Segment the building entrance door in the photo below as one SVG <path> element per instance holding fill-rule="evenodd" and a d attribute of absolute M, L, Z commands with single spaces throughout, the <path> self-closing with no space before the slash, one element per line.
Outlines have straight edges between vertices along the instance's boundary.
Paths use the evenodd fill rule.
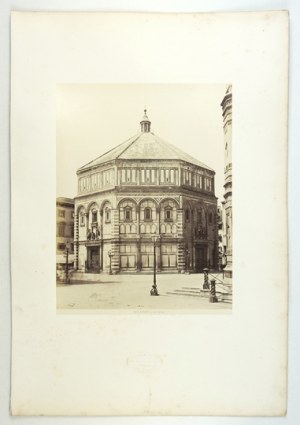
<path fill-rule="evenodd" d="M 134 244 L 130 244 L 126 245 L 121 245 L 120 248 L 120 264 L 121 270 L 126 271 L 132 271 L 136 269 L 136 245 Z"/>
<path fill-rule="evenodd" d="M 177 266 L 177 245 L 175 244 L 162 244 L 161 247 L 161 251 L 162 269 L 175 269 Z"/>
<path fill-rule="evenodd" d="M 95 247 L 90 247 L 88 250 L 88 262 L 87 267 L 89 272 L 91 272 L 98 273 L 100 270 L 100 250 L 99 246 Z"/>
<path fill-rule="evenodd" d="M 154 255 L 152 254 L 142 254 L 141 257 L 142 265 L 142 269 L 153 269 L 154 267 Z"/>
<path fill-rule="evenodd" d="M 203 246 L 196 246 L 195 253 L 195 271 L 198 272 L 203 272 L 203 269 L 207 267 L 207 248 Z"/>
<path fill-rule="evenodd" d="M 121 268 L 123 270 L 134 270 L 136 267 L 136 256 L 134 255 L 122 255 L 120 256 Z"/>
<path fill-rule="evenodd" d="M 141 246 L 141 258 L 140 256 L 141 262 L 141 269 L 146 271 L 153 270 L 154 266 L 154 247 L 153 243 L 142 243 Z"/>

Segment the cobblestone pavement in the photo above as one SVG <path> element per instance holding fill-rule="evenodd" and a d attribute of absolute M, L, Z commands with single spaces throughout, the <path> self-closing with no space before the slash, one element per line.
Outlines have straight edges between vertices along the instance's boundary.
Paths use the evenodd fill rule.
<path fill-rule="evenodd" d="M 170 274 L 159 274 L 157 277 L 157 284 L 159 296 L 151 296 L 150 293 L 153 281 L 153 275 L 136 274 L 132 275 L 99 275 L 99 282 L 83 281 L 79 281 L 68 284 L 57 284 L 57 309 L 94 309 L 107 311 L 108 309 L 115 310 L 123 310 L 158 311 L 162 311 L 166 310 L 170 312 L 178 310 L 182 311 L 195 313 L 199 311 L 212 313 L 214 311 L 219 313 L 228 312 L 230 313 L 232 305 L 224 302 L 214 303 L 210 303 L 207 297 L 195 295 L 175 295 L 186 288 L 202 288 L 203 282 L 203 274 L 182 275 Z"/>

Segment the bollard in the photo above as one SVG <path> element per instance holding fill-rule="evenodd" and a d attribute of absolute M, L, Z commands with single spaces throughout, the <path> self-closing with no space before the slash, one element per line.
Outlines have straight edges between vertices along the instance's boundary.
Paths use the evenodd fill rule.
<path fill-rule="evenodd" d="M 212 303 L 214 303 L 218 302 L 218 299 L 216 295 L 216 291 L 215 286 L 216 282 L 213 278 L 210 282 L 211 285 L 210 292 L 209 302 Z"/>
<path fill-rule="evenodd" d="M 203 289 L 209 289 L 208 273 L 209 269 L 208 268 L 204 268 L 203 270 L 204 274 L 204 278 Z"/>

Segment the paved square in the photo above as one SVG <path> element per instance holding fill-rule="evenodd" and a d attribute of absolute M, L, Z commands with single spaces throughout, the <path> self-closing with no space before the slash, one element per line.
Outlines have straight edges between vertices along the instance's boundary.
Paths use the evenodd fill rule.
<path fill-rule="evenodd" d="M 99 275 L 99 282 L 85 281 L 79 281 L 68 284 L 57 284 L 57 309 L 75 309 L 120 310 L 161 311 L 166 310 L 170 312 L 178 310 L 195 313 L 199 311 L 212 313 L 214 311 L 221 313 L 224 311 L 230 312 L 232 305 L 224 302 L 210 303 L 208 297 L 201 295 L 200 290 L 203 284 L 203 274 L 182 275 L 170 274 L 157 274 L 157 284 L 159 296 L 151 296 L 150 292 L 153 282 L 153 275 L 149 274 L 136 274 L 132 275 Z"/>

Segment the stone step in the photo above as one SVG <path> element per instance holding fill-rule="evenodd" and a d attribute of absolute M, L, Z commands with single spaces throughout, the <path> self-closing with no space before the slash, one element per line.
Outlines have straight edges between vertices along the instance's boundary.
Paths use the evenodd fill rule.
<path fill-rule="evenodd" d="M 173 290 L 175 291 L 165 293 L 169 295 L 185 296 L 189 296 L 201 298 L 206 298 L 208 299 L 210 295 L 210 293 L 209 291 L 205 292 L 202 291 L 197 293 L 193 293 L 183 292 L 185 291 L 180 292 L 180 290 Z M 216 293 L 216 295 L 218 299 L 219 302 L 232 303 L 232 298 L 228 296 L 228 297 L 223 295 L 225 294 Z"/>
<path fill-rule="evenodd" d="M 182 290 L 195 291 L 207 292 L 210 293 L 210 290 L 208 289 L 203 289 L 202 287 L 198 288 L 192 287 L 182 287 Z M 225 295 L 232 296 L 232 292 L 228 290 L 224 291 L 222 291 L 222 288 L 218 288 L 217 286 L 216 290 L 216 294 L 217 293 Z"/>

